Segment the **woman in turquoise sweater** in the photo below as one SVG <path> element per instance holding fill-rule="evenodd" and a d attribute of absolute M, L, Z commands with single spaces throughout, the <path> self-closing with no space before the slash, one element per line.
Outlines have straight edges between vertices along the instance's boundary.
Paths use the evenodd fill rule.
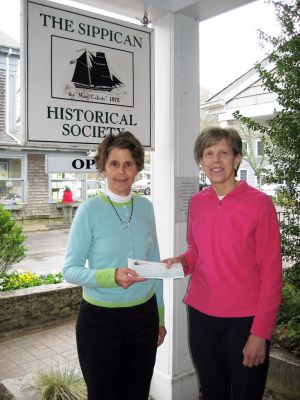
<path fill-rule="evenodd" d="M 89 199 L 79 207 L 71 227 L 63 271 L 65 280 L 83 286 L 83 297 L 76 326 L 77 345 L 80 364 L 88 390 L 88 400 L 147 400 L 155 361 L 157 347 L 163 342 L 165 336 L 162 281 L 140 278 L 134 270 L 127 268 L 128 258 L 133 258 L 154 261 L 160 260 L 153 209 L 152 204 L 145 198 L 132 194 L 131 187 L 137 174 L 144 166 L 144 151 L 139 141 L 129 132 L 123 132 L 115 136 L 108 135 L 99 146 L 97 155 L 95 159 L 98 170 L 107 177 L 107 190 L 96 197 Z"/>

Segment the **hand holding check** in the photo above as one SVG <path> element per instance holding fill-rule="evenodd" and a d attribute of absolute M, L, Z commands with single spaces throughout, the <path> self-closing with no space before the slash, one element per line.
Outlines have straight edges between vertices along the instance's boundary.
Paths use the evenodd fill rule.
<path fill-rule="evenodd" d="M 162 262 L 157 262 L 141 260 L 133 259 L 128 258 L 128 268 L 133 270 L 137 273 L 139 277 L 157 279 L 173 279 L 180 278 L 184 277 L 183 269 L 180 263 L 173 264 L 169 269 L 166 264 Z"/>

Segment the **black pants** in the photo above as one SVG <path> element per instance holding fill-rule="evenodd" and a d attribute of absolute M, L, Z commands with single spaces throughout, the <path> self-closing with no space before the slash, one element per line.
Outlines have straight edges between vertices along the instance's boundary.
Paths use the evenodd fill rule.
<path fill-rule="evenodd" d="M 199 378 L 202 392 L 203 400 L 261 400 L 263 396 L 267 375 L 269 363 L 269 341 L 267 341 L 267 355 L 264 364 L 250 368 L 243 366 L 243 356 L 242 351 L 249 336 L 252 323 L 254 317 L 236 318 L 222 318 L 209 316 L 189 307 L 189 334 L 191 353 Z"/>
<path fill-rule="evenodd" d="M 80 307 L 76 328 L 77 346 L 80 365 L 88 390 L 88 400 L 147 400 L 156 356 L 158 333 L 158 313 L 155 295 L 150 300 L 143 304 L 134 307 L 118 308 L 105 308 L 92 305 L 83 300 Z"/>

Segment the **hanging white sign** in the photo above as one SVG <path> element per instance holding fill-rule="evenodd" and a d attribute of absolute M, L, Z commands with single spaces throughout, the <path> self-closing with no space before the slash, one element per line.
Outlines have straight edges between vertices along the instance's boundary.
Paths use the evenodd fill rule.
<path fill-rule="evenodd" d="M 26 100 L 26 144 L 52 147 L 93 149 L 110 133 L 116 134 L 125 130 L 129 130 L 138 137 L 145 148 L 154 148 L 153 117 L 153 67 L 151 57 L 153 50 L 153 30 L 63 5 L 43 0 L 39 1 L 24 0 L 24 35 L 25 41 L 24 61 Z"/>

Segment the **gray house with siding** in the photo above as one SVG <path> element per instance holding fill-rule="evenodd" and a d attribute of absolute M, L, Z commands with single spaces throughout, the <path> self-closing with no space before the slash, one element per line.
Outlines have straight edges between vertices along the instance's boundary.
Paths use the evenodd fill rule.
<path fill-rule="evenodd" d="M 20 136 L 19 116 L 20 112 L 20 103 L 18 100 L 17 93 L 19 85 L 19 73 L 20 51 L 18 43 L 4 33 L 0 31 L 0 142 L 8 144 L 20 144 L 21 137 Z M 7 114 L 9 118 L 5 118 Z"/>

